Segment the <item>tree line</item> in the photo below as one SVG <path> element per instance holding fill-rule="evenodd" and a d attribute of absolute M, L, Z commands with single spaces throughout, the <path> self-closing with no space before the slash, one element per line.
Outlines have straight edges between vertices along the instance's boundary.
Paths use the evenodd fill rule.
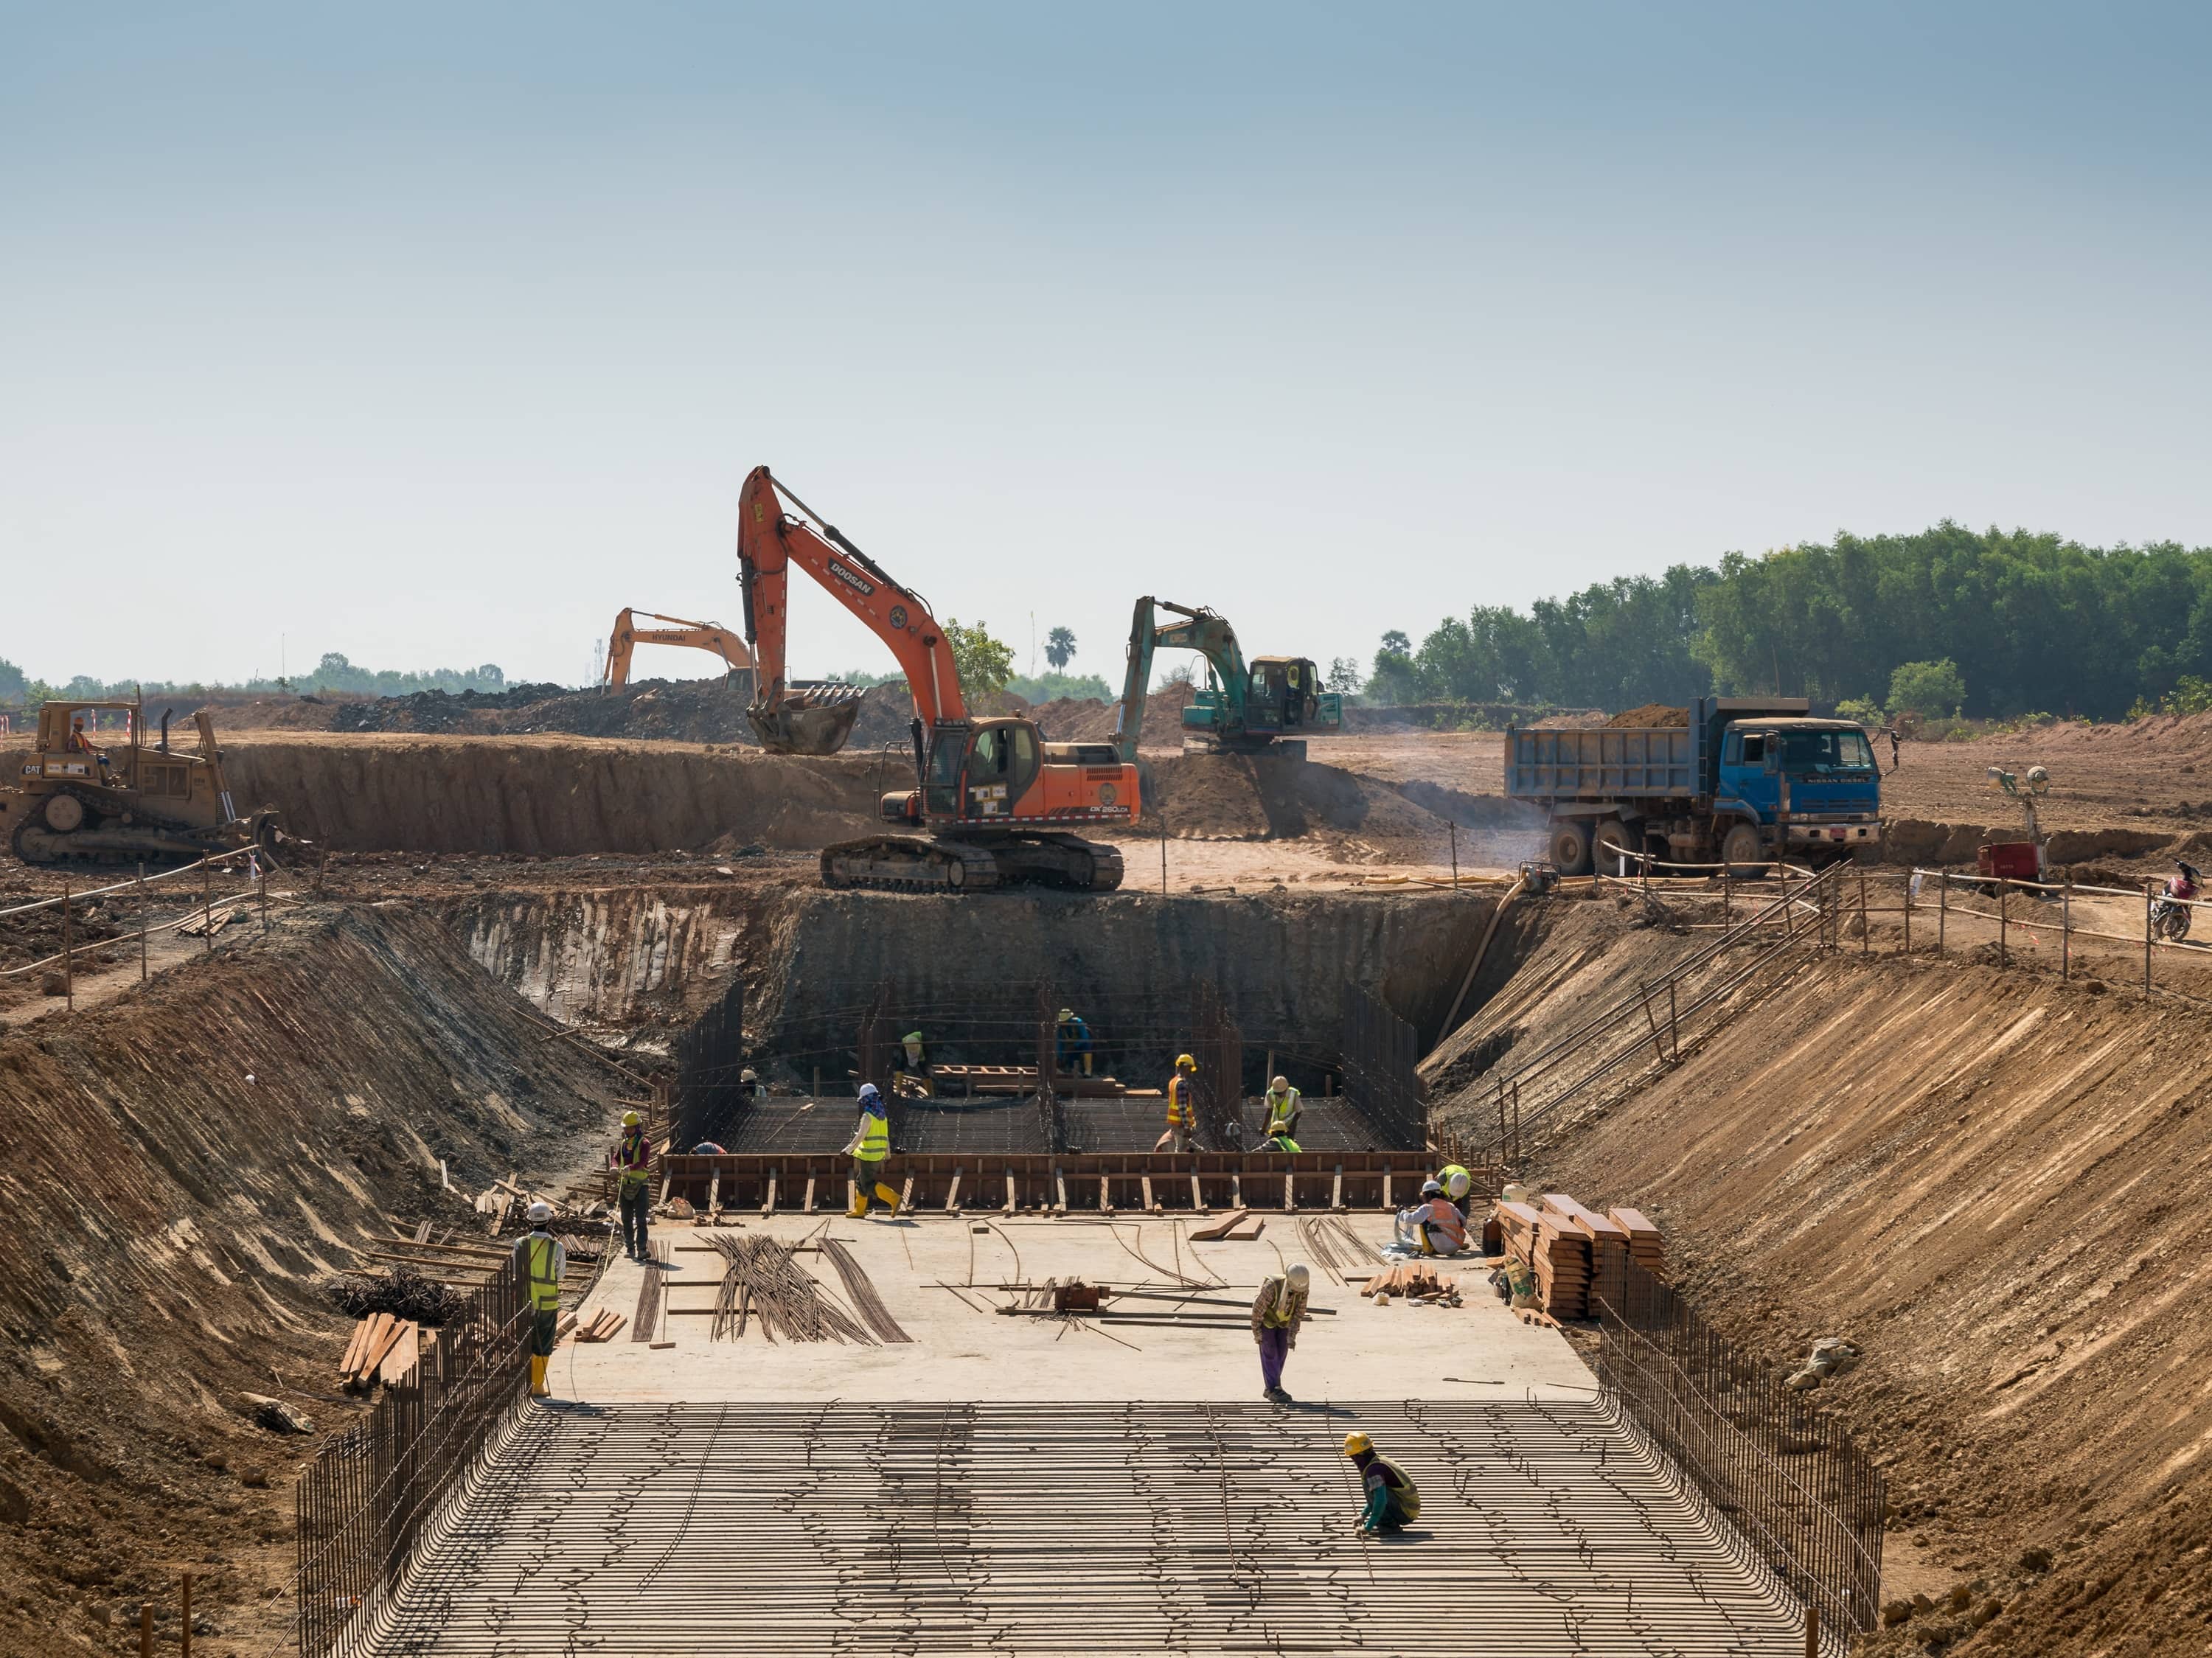
<path fill-rule="evenodd" d="M 2194 702 L 2212 668 L 2212 550 L 2172 544 L 2094 549 L 2046 533 L 1969 530 L 1948 520 L 1913 535 L 1836 537 L 1753 556 L 1730 552 L 1714 568 L 1676 564 L 1658 576 L 1624 576 L 1519 609 L 1483 605 L 1441 622 L 1416 645 L 1405 632 L 1386 634 L 1367 673 L 1340 659 L 1332 682 L 1377 702 L 1502 701 L 1620 709 L 1709 693 L 1804 695 L 1820 705 L 1879 708 L 1899 692 L 1959 695 L 1961 708 L 1916 709 L 1923 714 L 2008 719 L 2033 713 L 2110 719 Z"/>
<path fill-rule="evenodd" d="M 33 706 L 47 701 L 123 699 L 142 692 L 149 697 L 228 694 L 310 694 L 322 691 L 349 692 L 377 696 L 404 695 L 424 690 L 499 692 L 507 688 L 506 677 L 498 664 L 420 671 L 376 670 L 354 664 L 341 653 L 326 653 L 313 671 L 272 678 L 256 676 L 234 684 L 212 682 L 101 681 L 83 674 L 56 685 L 27 676 L 15 665 L 0 658 L 0 703 Z"/>

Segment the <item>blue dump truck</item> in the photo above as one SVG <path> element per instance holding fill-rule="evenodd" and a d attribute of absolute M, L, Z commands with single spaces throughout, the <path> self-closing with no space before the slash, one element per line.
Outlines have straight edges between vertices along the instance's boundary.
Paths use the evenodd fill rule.
<path fill-rule="evenodd" d="M 1880 774 L 1867 732 L 1854 722 L 1809 718 L 1806 698 L 1697 698 L 1677 725 L 1508 729 L 1504 753 L 1504 793 L 1545 810 L 1548 821 L 1548 858 L 1564 873 L 1636 872 L 1643 854 L 1682 865 L 1761 865 L 1785 855 L 1818 866 L 1881 845 Z"/>

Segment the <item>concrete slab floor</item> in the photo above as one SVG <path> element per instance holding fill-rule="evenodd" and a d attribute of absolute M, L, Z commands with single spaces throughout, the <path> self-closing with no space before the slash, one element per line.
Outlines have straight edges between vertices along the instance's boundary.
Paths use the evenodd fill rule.
<path fill-rule="evenodd" d="M 720 1263 L 702 1226 L 659 1225 L 653 1236 L 672 1246 L 669 1295 L 653 1340 L 676 1343 L 664 1351 L 635 1340 L 628 1325 L 609 1343 L 561 1345 L 550 1376 L 556 1397 L 594 1403 L 957 1400 L 988 1401 L 1258 1400 L 1261 1387 L 1255 1345 L 1244 1319 L 1261 1278 L 1299 1260 L 1311 1267 L 1315 1310 L 1286 1368 L 1285 1387 L 1301 1400 L 1401 1397 L 1480 1400 L 1592 1398 L 1595 1380 L 1559 1332 L 1521 1323 L 1493 1294 L 1483 1264 L 1437 1263 L 1463 1280 L 1462 1308 L 1375 1303 L 1340 1283 L 1301 1247 L 1296 1216 L 1271 1215 L 1259 1240 L 1192 1243 L 1187 1234 L 1206 1218 L 958 1218 L 936 1213 L 898 1219 L 830 1220 L 828 1235 L 846 1242 L 910 1344 L 865 1345 L 768 1342 L 757 1319 L 742 1340 L 709 1341 Z M 1224 1288 L 1192 1292 L 1237 1303 L 1193 1309 L 1238 1321 L 1188 1328 L 1001 1315 L 992 1309 L 1012 1299 L 994 1285 L 1055 1278 L 1171 1287 L 1169 1272 L 1148 1266 L 1139 1253 L 1163 1268 L 1224 1279 Z M 602 1306 L 634 1318 L 644 1268 L 617 1255 L 585 1308 L 585 1319 Z M 825 1217 L 753 1215 L 724 1236 L 771 1236 L 793 1245 L 822 1229 Z M 1364 1215 L 1349 1224 L 1374 1248 L 1373 1262 L 1347 1271 L 1379 1270 L 1387 1222 Z M 841 1304 L 847 1299 L 836 1272 L 817 1254 L 798 1260 Z M 1120 1304 L 1133 1312 L 1170 1306 L 1149 1300 Z"/>

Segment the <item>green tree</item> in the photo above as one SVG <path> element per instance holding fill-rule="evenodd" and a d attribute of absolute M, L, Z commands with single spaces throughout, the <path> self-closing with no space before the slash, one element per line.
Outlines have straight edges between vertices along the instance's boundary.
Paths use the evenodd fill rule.
<path fill-rule="evenodd" d="M 4 659 L 0 659 L 0 702 L 16 703 L 25 699 L 29 683 L 22 671 L 15 664 Z"/>
<path fill-rule="evenodd" d="M 1014 658 L 1009 646 L 988 635 L 987 622 L 964 628 L 956 618 L 947 618 L 944 633 L 951 650 L 963 695 L 970 699 L 1002 691 L 1012 676 Z"/>
<path fill-rule="evenodd" d="M 1379 704 L 1401 703 L 1413 700 L 1419 695 L 1417 672 L 1410 638 L 1404 632 L 1394 629 L 1383 634 L 1373 659 L 1368 688 L 1369 699 Z"/>
<path fill-rule="evenodd" d="M 1043 653 L 1054 672 L 1064 672 L 1075 653 L 1077 641 L 1072 629 L 1065 626 L 1055 626 L 1048 632 Z"/>
<path fill-rule="evenodd" d="M 1948 659 L 1900 664 L 1891 675 L 1888 705 L 1894 713 L 1914 712 L 1930 717 L 1956 716 L 1966 698 L 1966 685 L 1955 663 Z"/>
<path fill-rule="evenodd" d="M 1327 689 L 1348 695 L 1358 694 L 1362 688 L 1363 677 L 1358 659 L 1339 656 L 1331 660 L 1324 682 Z"/>

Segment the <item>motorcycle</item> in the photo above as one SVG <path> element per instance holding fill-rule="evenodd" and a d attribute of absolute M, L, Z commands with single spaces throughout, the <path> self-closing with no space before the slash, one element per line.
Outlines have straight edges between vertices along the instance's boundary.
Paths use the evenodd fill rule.
<path fill-rule="evenodd" d="M 2185 860 L 2178 863 L 2179 874 L 2167 879 L 2161 896 L 2154 901 L 2149 919 L 2154 932 L 2171 942 L 2179 942 L 2186 938 L 2190 931 L 2193 912 L 2191 901 L 2197 898 L 2202 885 L 2201 873 Z"/>

